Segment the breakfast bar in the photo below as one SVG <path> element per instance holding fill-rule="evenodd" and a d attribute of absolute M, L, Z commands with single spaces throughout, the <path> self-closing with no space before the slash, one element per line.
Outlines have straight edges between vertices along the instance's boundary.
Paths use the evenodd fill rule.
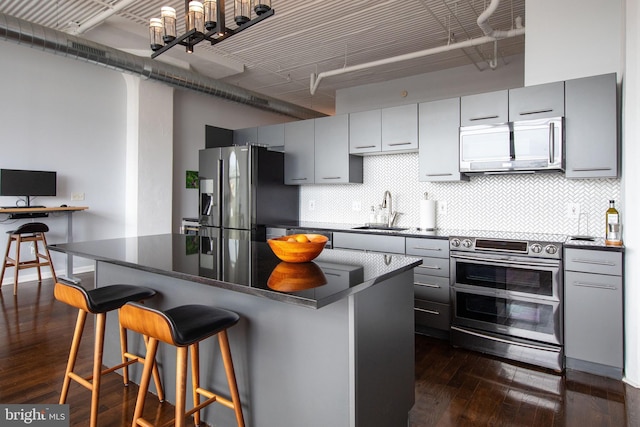
<path fill-rule="evenodd" d="M 174 234 L 159 235 L 51 245 L 49 249 L 95 260 L 96 286 L 124 283 L 148 286 L 159 293 L 145 305 L 162 309 L 188 304 L 204 304 L 233 310 L 241 316 L 241 321 L 228 331 L 246 426 L 407 426 L 408 413 L 414 402 L 414 353 L 413 268 L 421 263 L 421 259 L 359 251 L 326 249 L 312 262 L 295 264 L 280 261 L 265 242 L 238 239 Z M 201 343 L 201 380 L 204 385 L 227 397 L 228 391 L 216 340 L 209 339 Z M 167 401 L 175 403 L 175 350 L 161 344 L 157 357 Z M 104 362 L 109 367 L 120 362 L 117 317 L 112 315 L 107 320 Z M 203 420 L 210 425 L 235 426 L 233 410 L 214 404 L 203 411 Z M 130 332 L 130 347 L 144 354 L 143 339 Z M 136 383 L 140 380 L 141 366 L 129 368 Z"/>

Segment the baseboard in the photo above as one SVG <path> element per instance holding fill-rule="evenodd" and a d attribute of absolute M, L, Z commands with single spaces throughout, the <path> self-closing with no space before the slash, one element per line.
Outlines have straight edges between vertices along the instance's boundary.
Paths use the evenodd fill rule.
<path fill-rule="evenodd" d="M 21 272 L 19 276 L 19 283 L 34 281 L 38 280 L 37 273 L 35 269 L 34 272 Z M 95 265 L 87 265 L 80 267 L 74 268 L 74 275 L 84 273 L 91 272 L 95 271 Z M 5 277 L 1 284 L 1 286 L 9 285 L 13 286 L 13 271 L 8 271 L 5 275 Z M 51 273 L 47 266 L 42 269 L 42 279 L 51 279 L 52 277 Z M 63 275 L 63 273 L 56 271 L 56 275 L 61 276 L 66 274 L 66 270 Z"/>

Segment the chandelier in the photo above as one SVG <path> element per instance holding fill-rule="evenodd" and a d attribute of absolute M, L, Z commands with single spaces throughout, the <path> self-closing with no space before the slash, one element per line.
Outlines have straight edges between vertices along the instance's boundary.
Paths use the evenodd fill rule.
<path fill-rule="evenodd" d="M 150 58 L 154 58 L 177 45 L 185 46 L 188 53 L 192 53 L 194 46 L 204 40 L 208 41 L 213 45 L 222 41 L 273 15 L 274 11 L 271 7 L 271 0 L 234 0 L 234 20 L 237 27 L 232 29 L 225 27 L 225 0 L 216 0 L 194 1 L 185 0 L 185 33 L 177 37 L 176 32 L 176 12 L 174 8 L 166 6 L 161 8 L 161 18 L 150 18 L 150 47 L 153 52 Z M 252 19 L 252 8 L 255 15 Z"/>

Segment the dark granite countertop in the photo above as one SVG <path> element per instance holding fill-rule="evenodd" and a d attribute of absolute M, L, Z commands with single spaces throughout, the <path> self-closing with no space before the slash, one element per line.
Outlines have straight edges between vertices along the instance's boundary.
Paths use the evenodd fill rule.
<path fill-rule="evenodd" d="M 299 264 L 283 263 L 274 255 L 267 243 L 223 238 L 219 239 L 200 236 L 176 234 L 157 235 L 49 245 L 50 250 L 66 253 L 81 257 L 128 267 L 252 295 L 312 308 L 319 308 L 352 295 L 420 264 L 422 259 L 396 255 L 392 256 L 367 252 L 326 249 L 312 262 Z M 309 280 L 299 279 L 300 274 Z"/>
<path fill-rule="evenodd" d="M 305 229 L 320 231 L 380 234 L 410 237 L 442 239 L 447 239 L 452 236 L 463 237 L 479 237 L 500 239 L 533 240 L 561 243 L 566 247 L 597 250 L 602 250 L 624 252 L 624 246 L 614 246 L 606 245 L 604 237 L 593 237 L 576 239 L 572 236 L 561 234 L 555 234 L 532 232 L 513 232 L 493 230 L 442 229 L 426 230 L 409 227 L 400 230 L 364 230 L 355 228 L 364 224 L 348 224 L 302 221 L 295 223 L 272 224 L 268 227 Z"/>

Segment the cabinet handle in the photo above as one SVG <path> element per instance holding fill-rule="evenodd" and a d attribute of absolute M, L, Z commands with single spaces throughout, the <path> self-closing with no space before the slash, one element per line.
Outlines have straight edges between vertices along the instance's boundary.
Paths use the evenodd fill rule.
<path fill-rule="evenodd" d="M 609 290 L 617 290 L 617 287 L 612 285 L 606 285 L 594 283 L 577 282 L 573 282 L 573 286 L 592 288 L 602 289 Z"/>
<path fill-rule="evenodd" d="M 364 146 L 359 146 L 353 147 L 356 149 L 374 148 L 377 146 L 375 145 L 366 145 Z"/>
<path fill-rule="evenodd" d="M 421 265 L 418 267 L 423 268 L 435 270 L 439 270 L 442 269 L 438 266 L 431 266 L 425 265 Z"/>
<path fill-rule="evenodd" d="M 572 259 L 573 262 L 577 263 L 592 264 L 597 265 L 616 266 L 615 262 L 608 261 L 604 261 L 588 259 Z"/>
<path fill-rule="evenodd" d="M 437 174 L 424 174 L 427 176 L 436 176 L 434 177 L 441 176 L 451 176 L 454 174 L 450 173 L 439 173 Z"/>
<path fill-rule="evenodd" d="M 293 178 L 290 180 L 295 181 L 302 181 L 307 180 L 306 176 L 305 178 Z"/>
<path fill-rule="evenodd" d="M 555 127 L 553 122 L 549 123 L 549 162 L 551 165 L 554 161 L 555 147 L 555 134 L 554 129 Z"/>
<path fill-rule="evenodd" d="M 470 118 L 469 121 L 474 121 L 490 119 L 495 119 L 499 117 L 498 115 L 494 115 L 492 116 L 478 117 L 474 118 Z"/>
<path fill-rule="evenodd" d="M 442 249 L 438 248 L 420 247 L 415 247 L 415 246 L 411 248 L 417 250 L 438 251 L 442 251 Z"/>
<path fill-rule="evenodd" d="M 547 109 L 537 110 L 522 112 L 519 113 L 519 115 L 528 115 L 541 113 L 545 113 L 552 112 L 553 110 L 553 108 L 549 108 Z"/>
<path fill-rule="evenodd" d="M 605 171 L 612 170 L 612 168 L 610 167 L 596 167 L 594 168 L 572 168 L 572 171 L 579 172 L 598 171 Z"/>
<path fill-rule="evenodd" d="M 340 179 L 342 178 L 339 176 L 332 176 L 330 177 L 322 177 L 321 179 L 331 180 Z"/>
<path fill-rule="evenodd" d="M 425 309 L 419 308 L 414 308 L 414 310 L 422 312 L 429 314 L 438 315 L 440 315 L 440 312 L 438 311 Z"/>
<path fill-rule="evenodd" d="M 399 142 L 395 143 L 391 143 L 387 144 L 389 146 L 395 146 L 408 145 L 413 144 L 410 142 Z"/>
<path fill-rule="evenodd" d="M 426 283 L 418 282 L 414 282 L 414 285 L 422 286 L 432 288 L 441 288 L 441 286 L 439 285 Z"/>

